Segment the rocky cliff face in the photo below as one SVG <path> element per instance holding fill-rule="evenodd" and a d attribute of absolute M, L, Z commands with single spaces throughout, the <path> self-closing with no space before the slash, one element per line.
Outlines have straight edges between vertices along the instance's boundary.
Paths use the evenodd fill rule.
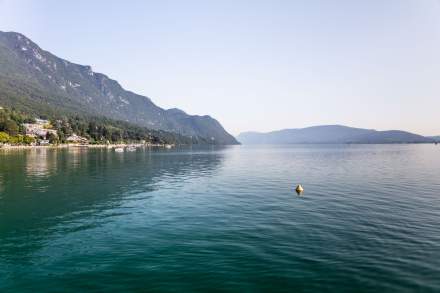
<path fill-rule="evenodd" d="M 60 58 L 42 49 L 32 41 L 21 34 L 10 32 L 0 32 L 0 103 L 15 107 L 26 107 L 34 110 L 48 107 L 52 109 L 80 113 L 84 113 L 108 117 L 112 119 L 124 121 L 157 130 L 162 130 L 181 134 L 187 136 L 196 136 L 206 138 L 218 144 L 237 144 L 235 138 L 225 131 L 218 121 L 208 116 L 201 116 L 189 115 L 178 109 L 165 110 L 157 106 L 148 98 L 123 89 L 118 82 L 103 74 L 94 72 L 90 66 L 75 64 Z"/>

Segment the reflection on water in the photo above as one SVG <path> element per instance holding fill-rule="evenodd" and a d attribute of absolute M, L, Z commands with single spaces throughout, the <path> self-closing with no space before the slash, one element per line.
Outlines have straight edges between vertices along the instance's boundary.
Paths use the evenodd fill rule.
<path fill-rule="evenodd" d="M 248 146 L 162 150 L 139 150 L 135 152 L 119 154 L 107 149 L 49 149 L 0 152 L 0 291 L 35 291 L 40 292 L 77 291 L 209 291 L 213 289 L 229 291 L 292 291 L 375 292 L 388 292 L 440 291 L 440 171 L 439 148 L 429 145 L 384 145 L 378 146 L 312 145 L 308 146 Z M 300 182 L 305 188 L 304 196 L 296 196 L 295 187 Z"/>
<path fill-rule="evenodd" d="M 56 161 L 57 151 L 51 150 L 44 148 L 39 148 L 28 150 L 25 154 L 25 168 L 24 173 L 26 180 L 26 186 L 30 189 L 43 192 L 49 188 L 50 176 L 57 171 L 57 159 Z"/>
<path fill-rule="evenodd" d="M 49 176 L 51 171 L 56 168 L 56 160 L 52 159 L 55 154 L 53 151 L 51 152 L 44 148 L 42 149 L 33 149 L 26 153 L 26 157 L 25 172 L 26 176 L 32 180 Z M 51 157 L 48 156 L 51 155 Z"/>
<path fill-rule="evenodd" d="M 2 198 L 1 195 L 4 191 L 4 186 L 3 177 L 4 176 L 0 175 L 0 199 Z"/>
<path fill-rule="evenodd" d="M 1 244 L 10 237 L 8 245 L 0 245 L 0 256 L 3 252 L 6 258 L 22 258 L 40 248 L 52 234 L 69 230 L 92 228 L 91 223 L 83 219 L 102 213 L 119 205 L 127 198 L 134 194 L 147 198 L 148 192 L 184 181 L 196 176 L 210 176 L 220 165 L 223 157 L 222 153 L 210 154 L 203 152 L 188 154 L 182 151 L 168 152 L 143 150 L 132 153 L 118 154 L 106 149 L 94 149 L 90 150 L 82 148 L 56 149 L 45 149 L 41 148 L 0 154 L 1 163 L 0 168 L 0 213 L 1 217 L 0 226 Z M 16 238 L 17 229 L 28 232 L 31 238 L 23 242 L 21 238 Z M 8 251 L 17 249 L 18 246 L 21 250 L 20 255 L 9 255 Z M 71 227 L 63 226 L 66 221 Z M 64 230 L 58 231 L 60 225 Z"/>
<path fill-rule="evenodd" d="M 67 149 L 68 155 L 69 158 L 67 162 L 69 168 L 74 169 L 78 168 L 82 166 L 84 167 L 87 162 L 87 156 L 83 155 L 89 150 L 85 148 L 81 148 L 77 147 L 78 148 L 69 148 Z"/>

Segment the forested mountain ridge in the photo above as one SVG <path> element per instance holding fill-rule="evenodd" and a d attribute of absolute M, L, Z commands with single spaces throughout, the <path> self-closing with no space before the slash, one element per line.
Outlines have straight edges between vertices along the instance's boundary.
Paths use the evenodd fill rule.
<path fill-rule="evenodd" d="M 189 115 L 180 110 L 166 110 L 157 106 L 148 98 L 123 89 L 117 81 L 111 79 L 103 74 L 94 72 L 90 66 L 79 65 L 60 58 L 42 49 L 28 38 L 18 33 L 10 32 L 0 32 L 0 106 L 19 109 L 27 113 L 44 114 L 55 114 L 60 113 L 75 114 L 98 117 L 105 117 L 118 121 L 122 121 L 155 130 L 160 130 L 175 133 L 183 136 L 194 137 L 217 144 L 237 144 L 235 138 L 225 131 L 218 121 L 208 116 Z"/>
<path fill-rule="evenodd" d="M 51 116 L 46 115 L 35 117 L 34 115 L 19 111 L 0 107 L 0 147 L 4 144 L 20 145 L 39 144 L 43 141 L 47 140 L 50 144 L 62 144 L 69 143 L 69 138 L 75 137 L 80 138 L 82 144 L 92 144 L 141 143 L 159 145 L 169 144 L 178 145 L 207 144 L 212 144 L 212 140 L 204 139 L 197 137 L 189 137 L 159 130 L 153 130 L 127 123 L 127 122 L 113 120 L 103 117 L 61 116 L 63 115 Z"/>
<path fill-rule="evenodd" d="M 287 129 L 265 133 L 251 132 L 241 133 L 237 138 L 242 144 L 295 144 L 318 143 L 340 144 L 349 143 L 375 143 L 379 144 L 388 143 L 427 143 L 434 142 L 433 138 L 426 137 L 408 132 L 398 130 L 380 131 L 369 129 L 356 128 L 339 125 L 326 125 L 295 129 Z"/>

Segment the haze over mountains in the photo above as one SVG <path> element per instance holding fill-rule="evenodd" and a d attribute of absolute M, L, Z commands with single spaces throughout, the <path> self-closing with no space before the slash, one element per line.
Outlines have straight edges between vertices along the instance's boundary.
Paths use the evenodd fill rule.
<path fill-rule="evenodd" d="M 317 126 L 299 129 L 287 129 L 265 133 L 253 132 L 244 132 L 237 136 L 238 141 L 244 144 L 297 144 L 316 143 L 343 144 L 347 143 L 370 144 L 376 143 L 380 144 L 387 143 L 433 143 L 436 139 L 432 137 L 426 137 L 408 132 L 398 130 L 380 131 L 369 129 L 354 128 L 340 125 L 327 125 L 325 126 Z"/>
<path fill-rule="evenodd" d="M 166 110 L 157 106 L 148 98 L 123 89 L 117 81 L 111 79 L 103 74 L 94 72 L 90 66 L 75 64 L 60 58 L 42 49 L 28 38 L 18 33 L 0 31 L 0 106 L 6 106 L 37 114 L 56 113 L 79 113 L 85 115 L 105 116 L 111 119 L 123 121 L 151 129 L 165 131 L 191 137 L 199 137 L 217 144 L 237 144 L 236 138 L 226 132 L 219 122 L 209 116 L 188 115 L 184 111 L 177 109 Z"/>

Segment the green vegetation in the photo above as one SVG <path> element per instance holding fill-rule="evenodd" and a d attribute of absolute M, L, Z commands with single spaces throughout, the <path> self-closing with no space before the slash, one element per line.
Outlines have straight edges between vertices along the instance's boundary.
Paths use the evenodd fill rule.
<path fill-rule="evenodd" d="M 47 140 L 52 144 L 66 143 L 68 137 L 74 134 L 88 139 L 91 144 L 120 143 L 132 143 L 144 141 L 149 143 L 158 144 L 187 144 L 210 143 L 203 139 L 196 137 L 191 138 L 168 132 L 152 130 L 146 128 L 133 125 L 126 122 L 113 120 L 101 117 L 97 117 L 57 115 L 41 115 L 40 118 L 49 120 L 50 124 L 43 127 L 56 130 L 57 134 L 49 133 L 44 137 L 40 137 L 34 138 L 26 135 L 23 123 L 35 123 L 35 119 L 32 115 L 13 109 L 6 109 L 0 108 L 0 143 L 17 144 L 29 145 L 40 140 Z"/>
<path fill-rule="evenodd" d="M 22 123 L 30 122 L 34 121 L 31 118 L 15 111 L 10 111 L 6 109 L 0 109 L 0 143 L 19 144 L 30 144 L 35 142 L 35 139 L 24 134 L 24 129 L 21 127 Z"/>
<path fill-rule="evenodd" d="M 148 98 L 123 89 L 117 81 L 111 79 L 104 74 L 93 72 L 90 67 L 71 63 L 44 51 L 31 41 L 22 35 L 10 32 L 6 33 L 0 31 L 0 106 L 26 113 L 35 117 L 46 116 L 51 119 L 56 119 L 68 122 L 76 122 L 76 115 L 80 115 L 79 119 L 87 123 L 94 121 L 101 127 L 102 133 L 96 133 L 97 129 L 92 128 L 87 131 L 83 131 L 83 135 L 89 134 L 90 138 L 101 142 L 101 137 L 111 138 L 115 141 L 129 137 L 135 138 L 140 135 L 148 139 L 151 136 L 155 136 L 160 140 L 182 141 L 191 143 L 193 139 L 180 136 L 196 137 L 196 143 L 223 144 L 237 144 L 235 138 L 226 132 L 218 121 L 208 116 L 189 115 L 178 109 L 165 110 L 157 106 Z M 148 130 L 150 128 L 159 129 L 163 131 L 154 133 Z M 105 117 L 110 120 L 97 119 L 92 117 Z M 102 128 L 109 130 L 112 134 L 104 132 Z M 117 121 L 124 121 L 131 124 L 124 124 Z M 131 127 L 138 124 L 139 128 Z"/>
<path fill-rule="evenodd" d="M 36 142 L 35 138 L 29 136 L 18 134 L 15 136 L 11 136 L 8 134 L 4 132 L 0 132 L 0 143 L 7 143 L 15 145 L 31 145 L 31 144 Z"/>
<path fill-rule="evenodd" d="M 146 128 L 133 125 L 125 122 L 112 120 L 101 117 L 86 117 L 77 116 L 73 117 L 65 117 L 61 119 L 50 119 L 55 130 L 57 130 L 59 142 L 64 143 L 66 138 L 74 133 L 85 138 L 89 139 L 90 143 L 95 143 L 99 144 L 106 143 L 135 142 L 144 141 L 157 144 L 163 144 L 167 143 L 174 144 L 186 144 L 207 143 L 206 141 L 198 138 L 190 138 L 176 134 L 162 131 L 151 130 Z"/>
<path fill-rule="evenodd" d="M 4 132 L 0 132 L 0 143 L 8 143 L 10 141 L 10 137 L 9 134 L 8 134 Z"/>

